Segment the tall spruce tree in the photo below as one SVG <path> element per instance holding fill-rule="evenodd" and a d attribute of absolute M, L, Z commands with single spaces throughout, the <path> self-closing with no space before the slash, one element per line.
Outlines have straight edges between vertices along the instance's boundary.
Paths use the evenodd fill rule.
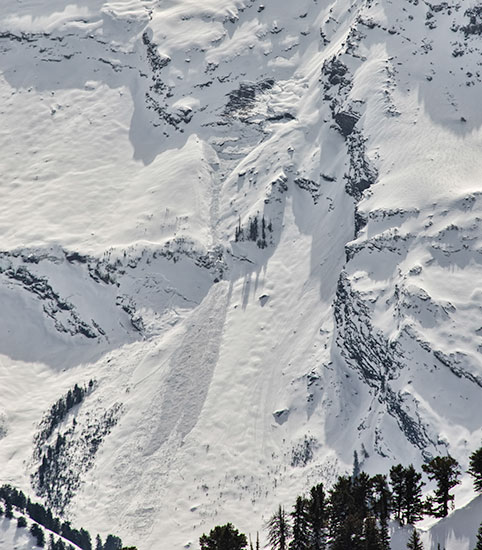
<path fill-rule="evenodd" d="M 405 469 L 404 490 L 403 508 L 404 518 L 407 524 L 413 524 L 423 518 L 423 510 L 424 510 L 422 498 L 422 488 L 424 484 L 421 480 L 422 475 L 414 469 L 413 465 L 411 465 Z"/>
<path fill-rule="evenodd" d="M 364 472 L 360 472 L 357 477 L 353 479 L 352 487 L 354 502 L 354 506 L 357 513 L 363 519 L 369 516 L 371 512 L 372 496 L 372 485 L 370 477 Z"/>
<path fill-rule="evenodd" d="M 363 537 L 363 505 L 359 510 L 356 503 L 363 502 L 364 489 L 364 480 L 359 484 L 355 492 L 351 476 L 340 476 L 330 492 L 329 503 L 329 522 L 330 550 L 361 550 Z"/>
<path fill-rule="evenodd" d="M 390 470 L 390 483 L 392 488 L 393 500 L 392 498 L 393 506 L 396 515 L 396 519 L 401 523 L 403 522 L 402 515 L 405 491 L 405 468 L 400 464 L 393 466 Z"/>
<path fill-rule="evenodd" d="M 363 530 L 362 544 L 361 547 L 364 550 L 385 550 L 382 542 L 380 530 L 377 525 L 376 518 L 372 516 L 365 519 Z"/>
<path fill-rule="evenodd" d="M 482 447 L 481 447 L 470 455 L 469 462 L 469 467 L 468 472 L 474 479 L 474 487 L 477 491 L 482 492 Z"/>
<path fill-rule="evenodd" d="M 373 502 L 372 506 L 374 515 L 378 519 L 380 527 L 380 536 L 383 550 L 390 550 L 390 538 L 388 525 L 390 516 L 392 496 L 388 484 L 387 479 L 385 475 L 377 474 L 371 480 L 373 490 L 372 499 L 373 497 Z"/>
<path fill-rule="evenodd" d="M 271 517 L 267 524 L 268 536 L 268 543 L 272 550 L 287 550 L 291 531 L 288 515 L 280 504 L 277 512 Z"/>
<path fill-rule="evenodd" d="M 310 550 L 311 537 L 309 519 L 309 501 L 298 495 L 292 514 L 291 512 L 292 522 L 292 538 L 288 548 L 291 550 Z"/>
<path fill-rule="evenodd" d="M 424 550 L 423 544 L 422 544 L 419 533 L 416 529 L 413 529 L 411 536 L 407 544 L 407 550 Z"/>
<path fill-rule="evenodd" d="M 461 482 L 457 479 L 461 474 L 460 466 L 456 460 L 451 456 L 441 457 L 434 457 L 428 464 L 422 465 L 422 469 L 428 476 L 430 480 L 436 480 L 437 486 L 434 496 L 431 500 L 431 514 L 437 517 L 445 517 L 448 515 L 449 503 L 454 500 L 454 495 L 450 493 L 451 489 Z M 433 506 L 434 502 L 437 506 Z"/>
<path fill-rule="evenodd" d="M 325 495 L 323 484 L 321 483 L 312 487 L 310 493 L 310 498 L 308 506 L 308 517 L 311 539 L 310 550 L 324 550 L 326 547 L 326 529 L 327 517 Z"/>
<path fill-rule="evenodd" d="M 351 478 L 347 476 L 340 476 L 336 483 L 330 491 L 329 498 L 329 533 L 332 543 L 337 539 L 341 531 L 342 526 L 346 521 L 354 507 Z"/>

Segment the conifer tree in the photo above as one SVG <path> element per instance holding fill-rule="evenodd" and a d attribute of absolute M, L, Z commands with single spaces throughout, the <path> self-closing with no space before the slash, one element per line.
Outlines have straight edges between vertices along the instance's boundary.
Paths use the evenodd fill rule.
<path fill-rule="evenodd" d="M 331 542 L 330 550 L 365 550 L 363 546 L 363 533 L 364 523 L 362 519 L 355 514 L 350 514 L 340 526 Z"/>
<path fill-rule="evenodd" d="M 326 529 L 327 517 L 324 488 L 322 483 L 312 487 L 310 493 L 308 520 L 310 529 L 311 541 L 311 550 L 324 550 L 326 547 Z"/>
<path fill-rule="evenodd" d="M 470 459 L 468 472 L 474 479 L 474 487 L 476 491 L 482 492 L 482 447 L 481 447 L 470 455 Z"/>
<path fill-rule="evenodd" d="M 390 482 L 392 487 L 393 499 L 393 505 L 397 520 L 402 524 L 402 512 L 404 500 L 405 488 L 405 471 L 404 467 L 400 463 L 390 469 Z"/>
<path fill-rule="evenodd" d="M 103 550 L 103 546 L 101 538 L 99 534 L 97 534 L 96 539 L 96 550 Z"/>
<path fill-rule="evenodd" d="M 362 511 L 357 509 L 356 502 L 360 500 L 360 493 L 364 493 L 359 488 L 355 499 L 355 493 L 351 477 L 347 476 L 340 476 L 337 482 L 330 492 L 329 505 L 329 532 L 331 540 L 330 546 L 330 550 L 359 550 L 361 547 L 361 542 L 363 534 L 363 519 Z"/>
<path fill-rule="evenodd" d="M 352 487 L 354 502 L 354 506 L 357 514 L 363 518 L 369 517 L 372 500 L 372 485 L 370 477 L 364 472 L 360 472 L 357 477 L 353 479 Z"/>
<path fill-rule="evenodd" d="M 79 532 L 79 540 L 80 538 L 78 545 L 84 550 L 91 550 L 92 546 L 91 542 L 91 538 L 89 532 L 82 528 L 81 528 Z"/>
<path fill-rule="evenodd" d="M 382 547 L 383 550 L 390 550 L 390 539 L 388 525 L 390 514 L 392 496 L 388 485 L 386 476 L 377 473 L 371 480 L 373 491 L 373 502 L 372 506 L 375 517 L 378 518 L 380 526 L 380 535 Z"/>
<path fill-rule="evenodd" d="M 272 550 L 287 550 L 291 531 L 288 516 L 280 504 L 277 511 L 267 523 L 268 535 L 268 542 Z"/>
<path fill-rule="evenodd" d="M 23 516 L 19 516 L 17 519 L 17 527 L 20 528 L 24 528 L 27 526 L 27 522 L 25 517 Z"/>
<path fill-rule="evenodd" d="M 375 517 L 370 517 L 365 520 L 364 524 L 362 542 L 361 548 L 364 550 L 385 550 L 382 543 L 380 531 L 377 526 Z"/>
<path fill-rule="evenodd" d="M 241 550 L 247 547 L 247 542 L 246 536 L 238 531 L 230 522 L 225 525 L 215 527 L 210 531 L 209 535 L 203 534 L 199 539 L 201 550 Z"/>
<path fill-rule="evenodd" d="M 45 543 L 45 537 L 43 529 L 36 523 L 35 523 L 31 526 L 30 530 L 31 534 L 36 538 L 36 545 L 39 547 L 44 547 Z"/>
<path fill-rule="evenodd" d="M 11 519 L 14 517 L 13 514 L 13 507 L 11 503 L 9 502 L 7 502 L 5 506 L 5 517 L 9 519 Z"/>
<path fill-rule="evenodd" d="M 407 544 L 407 550 L 424 550 L 423 544 L 422 544 L 419 533 L 415 528 L 412 532 L 411 536 Z"/>
<path fill-rule="evenodd" d="M 310 545 L 311 539 L 310 535 L 309 514 L 309 503 L 305 498 L 298 496 L 292 514 L 291 512 L 292 522 L 292 539 L 289 545 L 289 550 L 310 550 Z"/>
<path fill-rule="evenodd" d="M 109 534 L 107 537 L 103 547 L 103 550 L 121 550 L 122 548 L 122 541 L 119 537 Z"/>
<path fill-rule="evenodd" d="M 422 475 L 414 470 L 413 464 L 405 469 L 404 492 L 403 508 L 404 510 L 404 518 L 407 524 L 413 525 L 415 522 L 420 520 L 423 516 L 422 487 L 425 484 L 421 481 Z"/>
<path fill-rule="evenodd" d="M 430 480 L 435 480 L 437 484 L 434 497 L 430 502 L 439 505 L 430 511 L 436 517 L 445 517 L 448 515 L 449 503 L 454 500 L 454 496 L 449 491 L 460 482 L 457 478 L 461 475 L 460 467 L 457 461 L 450 456 L 445 457 L 435 457 L 427 464 L 422 465 L 422 468 L 428 476 Z"/>
<path fill-rule="evenodd" d="M 482 550 L 482 522 L 479 527 L 477 538 L 476 546 L 475 546 L 474 550 Z"/>
<path fill-rule="evenodd" d="M 332 540 L 336 539 L 341 527 L 346 521 L 350 513 L 354 509 L 352 489 L 352 483 L 350 478 L 345 476 L 340 476 L 330 492 L 329 501 L 329 533 Z"/>

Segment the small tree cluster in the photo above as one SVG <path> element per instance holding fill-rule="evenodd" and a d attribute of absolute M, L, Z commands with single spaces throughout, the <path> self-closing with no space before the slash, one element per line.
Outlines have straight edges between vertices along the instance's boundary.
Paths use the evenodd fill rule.
<path fill-rule="evenodd" d="M 235 231 L 235 242 L 246 241 L 251 241 L 256 243 L 259 248 L 263 249 L 268 246 L 267 231 L 272 232 L 272 222 L 267 223 L 263 215 L 260 221 L 257 214 L 252 218 L 248 218 L 248 226 L 246 230 L 243 226 L 242 227 L 240 218 Z"/>
<path fill-rule="evenodd" d="M 406 523 L 412 525 L 423 517 L 424 508 L 422 498 L 422 488 L 424 484 L 421 480 L 422 476 L 419 472 L 416 472 L 413 466 L 404 467 L 400 464 L 392 467 L 390 471 L 390 481 L 392 488 L 394 509 L 396 518 L 401 524 Z"/>

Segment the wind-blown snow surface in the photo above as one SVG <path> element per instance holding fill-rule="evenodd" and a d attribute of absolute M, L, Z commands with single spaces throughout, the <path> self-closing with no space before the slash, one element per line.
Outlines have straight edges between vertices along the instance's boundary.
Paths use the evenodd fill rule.
<path fill-rule="evenodd" d="M 220 522 L 233 521 L 242 531 L 255 533 L 279 502 L 289 507 L 296 495 L 322 479 L 327 484 L 350 468 L 355 449 L 368 473 L 386 471 L 394 461 L 419 465 L 432 455 L 450 452 L 466 469 L 469 454 L 480 445 L 482 318 L 481 312 L 482 114 L 480 107 L 480 6 L 473 2 L 275 0 L 76 1 L 7 0 L 0 14 L 1 175 L 0 340 L 0 479 L 41 495 L 55 508 L 94 533 L 114 532 L 141 549 L 195 547 L 200 534 Z M 72 409 L 45 442 L 38 435 L 42 419 L 69 388 L 94 382 L 83 402 Z M 67 436 L 47 483 L 38 472 L 42 455 L 59 434 Z M 476 533 L 455 533 L 446 549 L 466 549 Z M 458 507 L 474 498 L 469 478 L 457 490 Z"/>

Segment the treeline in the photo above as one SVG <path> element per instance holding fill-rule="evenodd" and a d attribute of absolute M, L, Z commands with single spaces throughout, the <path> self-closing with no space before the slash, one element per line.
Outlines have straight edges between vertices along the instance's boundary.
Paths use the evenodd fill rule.
<path fill-rule="evenodd" d="M 392 467 L 388 476 L 380 474 L 371 477 L 359 469 L 356 453 L 352 475 L 339 476 L 332 488 L 327 493 L 322 483 L 312 486 L 308 496 L 298 496 L 291 511 L 287 512 L 281 505 L 266 524 L 268 546 L 273 550 L 390 550 L 389 520 L 395 520 L 400 524 L 413 525 L 426 515 L 442 518 L 448 515 L 451 504 L 455 500 L 451 490 L 460 482 L 461 468 L 455 459 L 449 456 L 437 456 L 422 466 L 422 470 L 436 485 L 435 490 L 424 498 L 422 494 L 424 484 L 422 472 L 417 472 L 413 465 L 405 466 L 399 464 Z M 208 535 L 203 534 L 200 540 L 201 550 L 242 550 L 248 547 L 248 539 L 231 524 L 216 526 Z M 470 466 L 468 472 L 474 479 L 474 488 L 482 493 L 482 446 L 470 456 Z M 413 529 L 407 548 L 411 550 L 424 550 L 417 530 Z M 482 550 L 482 523 L 477 544 L 475 550 Z M 249 550 L 260 550 L 258 535 L 254 546 L 249 540 Z"/>
<path fill-rule="evenodd" d="M 78 530 L 72 527 L 69 521 L 62 521 L 57 517 L 53 515 L 51 510 L 39 503 L 33 502 L 21 491 L 9 485 L 2 485 L 0 489 L 0 501 L 4 502 L 5 510 L 0 507 L 0 516 L 3 512 L 8 519 L 14 519 L 14 507 L 33 521 L 30 531 L 36 540 L 37 547 L 45 547 L 46 541 L 43 527 L 69 541 L 84 550 L 94 550 L 89 532 L 82 528 Z M 118 536 L 108 535 L 104 543 L 98 534 L 95 543 L 95 550 L 136 550 L 135 547 L 126 548 L 122 546 L 122 541 Z M 70 544 L 66 546 L 63 540 L 50 534 L 48 550 L 74 550 Z M 28 527 L 24 516 L 18 516 L 17 527 Z"/>

